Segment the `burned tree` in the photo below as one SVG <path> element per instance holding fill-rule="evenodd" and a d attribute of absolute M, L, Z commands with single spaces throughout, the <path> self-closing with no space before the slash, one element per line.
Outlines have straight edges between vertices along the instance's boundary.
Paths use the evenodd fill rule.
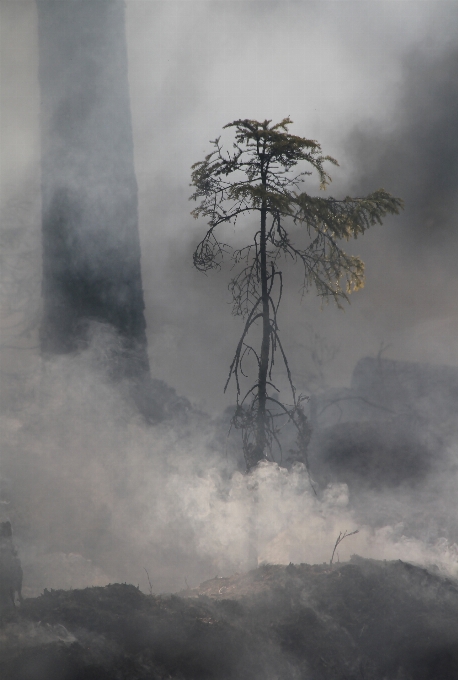
<path fill-rule="evenodd" d="M 39 35 L 39 74 L 41 93 L 42 154 L 43 318 L 41 329 L 41 348 L 44 356 L 69 353 L 85 346 L 88 341 L 88 329 L 93 322 L 110 325 L 117 334 L 117 348 L 110 367 L 111 376 L 115 381 L 127 379 L 135 383 L 134 396 L 144 414 L 154 419 L 156 408 L 152 399 L 146 339 L 137 210 L 137 187 L 134 167 L 132 131 L 128 83 L 124 4 L 122 0 L 73 1 L 37 0 Z"/>
<path fill-rule="evenodd" d="M 270 121 L 236 120 L 224 128 L 235 128 L 235 140 L 232 151 L 223 151 L 220 137 L 213 141 L 213 151 L 192 167 L 193 200 L 201 202 L 191 213 L 196 218 L 203 216 L 209 218 L 209 228 L 194 252 L 194 266 L 202 272 L 220 268 L 225 256 L 229 256 L 237 272 L 230 282 L 234 314 L 242 316 L 245 323 L 230 369 L 226 387 L 234 377 L 237 393 L 237 408 L 231 423 L 242 432 L 244 455 L 248 471 L 267 456 L 274 442 L 278 442 L 279 422 L 292 422 L 297 429 L 297 444 L 304 454 L 308 438 L 308 427 L 302 406 L 303 396 L 296 393 L 287 357 L 280 339 L 277 318 L 283 290 L 282 262 L 290 260 L 303 266 L 303 291 L 313 286 L 324 300 L 333 299 L 339 307 L 352 291 L 364 286 L 364 265 L 360 258 L 344 252 L 337 242 L 357 237 L 388 214 L 397 214 L 403 205 L 401 200 L 380 189 L 365 197 L 338 199 L 315 197 L 298 190 L 310 170 L 294 173 L 297 164 L 304 162 L 318 173 L 321 189 L 325 190 L 331 179 L 323 167 L 326 161 L 338 166 L 336 159 L 323 155 L 317 142 L 293 135 L 288 130 L 291 120 L 286 118 L 273 126 Z M 217 230 L 220 225 L 230 223 L 255 211 L 259 217 L 251 242 L 241 248 L 233 248 L 220 240 Z M 272 370 L 277 351 L 283 361 L 291 392 L 291 404 L 285 404 L 271 394 L 279 391 L 272 381 Z M 244 375 L 243 361 L 249 355 L 256 357 L 257 381 L 242 395 L 239 376 Z M 253 347 L 250 335 L 258 324 L 261 328 L 260 348 Z M 300 245 L 291 239 L 293 234 L 299 238 Z"/>

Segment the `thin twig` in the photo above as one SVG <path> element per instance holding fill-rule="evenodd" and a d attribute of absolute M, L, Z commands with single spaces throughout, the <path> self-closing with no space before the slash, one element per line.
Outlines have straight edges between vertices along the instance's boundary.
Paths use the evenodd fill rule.
<path fill-rule="evenodd" d="M 152 595 L 153 595 L 153 591 L 152 584 L 150 579 L 149 574 L 146 568 L 144 568 L 144 569 L 146 573 L 149 585 L 149 594 Z"/>
<path fill-rule="evenodd" d="M 355 530 L 355 531 L 348 533 L 346 529 L 343 533 L 339 531 L 339 535 L 335 543 L 330 562 L 330 565 L 332 565 L 335 553 L 336 550 L 338 546 L 345 538 L 355 534 L 359 533 L 359 530 Z"/>

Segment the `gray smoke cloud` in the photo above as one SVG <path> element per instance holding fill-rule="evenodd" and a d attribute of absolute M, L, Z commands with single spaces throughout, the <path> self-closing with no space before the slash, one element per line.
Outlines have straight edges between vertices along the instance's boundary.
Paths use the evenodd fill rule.
<path fill-rule="evenodd" d="M 155 591 L 177 590 L 215 576 L 243 571 L 262 563 L 328 562 L 339 531 L 359 531 L 340 545 L 336 558 L 345 561 L 353 553 L 380 559 L 400 559 L 436 565 L 450 575 L 457 575 L 458 555 L 456 517 L 456 443 L 450 442 L 446 459 L 436 465 L 418 485 L 408 480 L 394 487 L 362 488 L 354 493 L 345 482 L 331 481 L 315 496 L 304 467 L 298 464 L 287 470 L 274 463 L 264 463 L 249 477 L 239 472 L 232 457 L 225 458 L 221 445 L 215 442 L 214 424 L 203 415 L 179 424 L 147 427 L 103 378 L 103 362 L 108 348 L 118 340 L 102 327 L 94 330 L 92 347 L 74 358 L 63 357 L 48 364 L 36 382 L 33 400 L 25 411 L 3 416 L 2 511 L 13 523 L 24 569 L 24 595 L 38 594 L 43 587 L 75 587 L 129 580 L 148 592 L 148 574 Z"/>
<path fill-rule="evenodd" d="M 341 561 L 351 554 L 440 564 L 456 575 L 457 554 L 455 482 L 458 451 L 452 437 L 420 485 L 364 490 L 355 499 L 346 484 L 336 480 L 315 497 L 303 468 L 283 469 L 267 463 L 249 477 L 242 476 L 216 433 L 213 418 L 234 401 L 235 394 L 221 392 L 241 326 L 231 315 L 224 271 L 208 278 L 193 270 L 191 255 L 206 226 L 190 218 L 190 164 L 202 159 L 224 124 L 239 117 L 280 119 L 290 114 L 296 133 L 318 140 L 342 165 L 333 170 L 332 195 L 366 192 L 381 186 L 406 200 L 406 212 L 369 232 L 351 247 L 367 264 L 367 284 L 344 313 L 330 307 L 323 310 L 313 293 L 300 300 L 298 275 L 291 273 L 279 326 L 299 390 L 347 385 L 357 360 L 389 344 L 385 357 L 458 365 L 456 194 L 457 3 L 313 2 L 160 2 L 135 0 L 126 4 L 129 71 L 149 352 L 152 372 L 211 415 L 194 416 L 186 423 L 147 428 L 98 373 L 117 341 L 108 327 L 94 326 L 92 346 L 78 354 L 42 364 L 38 350 L 38 325 L 40 317 L 40 153 L 36 10 L 33 2 L 2 2 L 2 108 L 2 134 L 3 296 L 2 351 L 3 450 L 1 464 L 2 514 L 12 519 L 25 570 L 25 594 L 34 594 L 44 587 L 72 587 L 128 579 L 148 591 L 147 568 L 155 590 L 175 589 L 263 562 L 328 561 L 338 531 L 360 529 L 339 548 Z"/>
<path fill-rule="evenodd" d="M 458 170 L 458 139 L 455 122 L 458 112 L 457 42 L 445 42 L 443 50 L 415 48 L 402 57 L 402 80 L 398 90 L 396 114 L 389 130 L 380 132 L 372 122 L 357 127 L 348 138 L 348 148 L 362 172 L 351 190 L 365 192 L 372 186 L 385 186 L 404 198 L 405 211 L 400 219 L 382 230 L 377 244 L 379 261 L 372 263 L 379 278 L 385 275 L 385 284 L 377 294 L 374 285 L 369 284 L 378 304 L 383 305 L 382 318 L 385 326 L 398 326 L 401 333 L 411 327 L 422 336 L 420 342 L 427 346 L 428 329 L 432 345 L 427 359 L 437 363 L 441 361 L 456 364 L 456 344 L 450 335 L 456 331 L 456 302 L 453 290 L 457 287 L 456 254 L 458 250 L 458 235 L 456 218 Z M 399 295 L 397 307 L 379 302 L 381 294 L 392 301 Z M 418 344 L 414 333 L 409 333 L 410 347 L 416 352 Z M 443 355 L 437 349 L 439 334 L 444 336 Z M 404 338 L 402 352 L 408 339 Z M 368 255 L 368 262 L 374 258 Z"/>

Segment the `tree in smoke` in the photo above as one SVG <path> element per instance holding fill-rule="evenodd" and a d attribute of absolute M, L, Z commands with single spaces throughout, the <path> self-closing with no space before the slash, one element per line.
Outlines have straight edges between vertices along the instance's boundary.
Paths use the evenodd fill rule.
<path fill-rule="evenodd" d="M 228 285 L 233 301 L 233 314 L 242 316 L 245 322 L 230 368 L 225 390 L 233 377 L 237 391 L 237 407 L 231 424 L 241 431 L 247 472 L 268 456 L 274 442 L 279 443 L 279 423 L 292 422 L 297 430 L 297 445 L 305 461 L 309 432 L 302 405 L 304 397 L 296 394 L 288 360 L 280 339 L 277 317 L 283 289 L 282 261 L 292 260 L 303 267 L 303 292 L 314 286 L 323 300 L 332 299 L 339 307 L 352 291 L 364 286 L 364 264 L 360 258 L 346 253 L 338 244 L 338 240 L 355 238 L 388 214 L 398 214 L 403 202 L 381 188 L 365 197 L 342 199 L 315 197 L 299 190 L 300 185 L 311 171 L 291 172 L 302 160 L 318 173 L 321 189 L 325 190 L 331 179 L 323 167 L 326 161 L 338 166 L 336 159 L 323 155 L 317 142 L 291 134 L 288 130 L 291 120 L 286 118 L 277 124 L 246 119 L 231 122 L 224 128 L 235 128 L 233 151 L 223 151 L 220 136 L 212 142 L 214 150 L 192 168 L 193 200 L 201 202 L 191 213 L 195 218 L 202 216 L 209 218 L 209 228 L 193 254 L 194 265 L 199 271 L 220 270 L 225 254 L 229 256 L 237 272 Z M 233 248 L 220 240 L 216 229 L 222 224 L 236 222 L 238 217 L 258 212 L 259 221 L 249 244 L 240 248 Z M 272 381 L 272 370 L 277 351 L 281 356 L 290 386 L 292 404 L 285 404 L 269 392 L 279 391 Z M 242 397 L 240 379 L 244 372 L 244 358 L 254 356 L 257 366 L 257 380 Z M 260 348 L 255 348 L 250 338 L 257 325 L 261 326 Z M 296 227 L 302 227 L 299 246 L 291 239 Z"/>

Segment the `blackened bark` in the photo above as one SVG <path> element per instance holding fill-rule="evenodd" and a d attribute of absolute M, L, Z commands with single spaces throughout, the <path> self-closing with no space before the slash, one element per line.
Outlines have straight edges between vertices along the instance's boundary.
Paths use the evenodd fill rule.
<path fill-rule="evenodd" d="M 270 350 L 270 324 L 267 263 L 266 227 L 267 217 L 267 208 L 265 199 L 263 199 L 261 210 L 260 245 L 261 290 L 262 306 L 262 323 L 263 327 L 261 349 L 259 364 L 257 397 L 258 399 L 258 407 L 255 445 L 248 466 L 250 469 L 266 457 L 265 452 L 267 444 L 266 428 L 267 380 Z M 263 183 L 265 186 L 265 180 L 263 177 Z"/>
<path fill-rule="evenodd" d="M 44 312 L 41 330 L 41 346 L 44 356 L 71 352 L 87 343 L 87 329 L 91 321 L 110 324 L 119 334 L 119 351 L 112 367 L 112 378 L 131 378 L 144 384 L 150 382 L 140 262 L 140 249 L 137 213 L 137 188 L 134 168 L 132 131 L 128 84 L 124 2 L 116 0 L 37 0 L 39 27 L 39 76 L 41 89 L 43 240 L 43 286 Z"/>

